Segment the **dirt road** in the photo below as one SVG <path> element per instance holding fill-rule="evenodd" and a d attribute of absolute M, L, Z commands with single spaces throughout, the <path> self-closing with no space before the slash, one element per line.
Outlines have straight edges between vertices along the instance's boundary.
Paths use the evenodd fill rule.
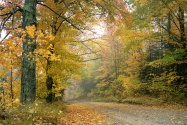
<path fill-rule="evenodd" d="M 187 125 L 187 111 L 182 111 L 172 110 L 157 108 L 141 106 L 137 105 L 121 104 L 111 103 L 91 102 L 81 102 L 81 106 L 82 105 L 92 108 L 104 116 L 105 116 L 106 120 L 106 125 Z"/>

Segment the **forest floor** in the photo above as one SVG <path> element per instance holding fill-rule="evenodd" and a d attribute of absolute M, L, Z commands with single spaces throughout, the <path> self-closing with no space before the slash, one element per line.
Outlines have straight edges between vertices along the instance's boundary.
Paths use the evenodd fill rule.
<path fill-rule="evenodd" d="M 7 119 L 2 121 L 0 120 L 0 125 L 25 125 L 29 124 L 36 125 L 187 125 L 187 110 L 181 107 L 175 106 L 170 106 L 163 108 L 164 107 L 147 106 L 128 104 L 111 103 L 97 102 L 78 101 L 69 102 L 65 107 L 61 103 L 57 103 L 52 105 L 40 105 L 43 107 L 36 107 L 34 104 L 33 107 L 29 106 L 29 108 L 23 109 L 23 107 L 19 110 L 17 110 L 17 113 L 13 112 L 12 119 Z M 28 110 L 32 110 L 29 113 Z"/>
<path fill-rule="evenodd" d="M 98 124 L 107 125 L 187 125 L 187 111 L 182 109 L 177 109 L 177 107 L 171 109 L 171 107 L 159 108 L 161 107 L 155 107 L 127 104 L 108 103 L 98 102 L 77 102 L 69 105 L 72 109 L 72 111 L 70 111 L 68 116 L 71 116 L 68 122 L 69 122 L 73 119 L 74 123 L 74 125 L 100 125 Z M 74 115 L 82 117 L 82 121 L 86 122 L 81 124 L 80 123 L 80 121 L 77 121 L 79 118 L 77 120 L 73 118 L 77 118 L 72 116 L 71 113 L 75 114 Z M 80 108 L 79 112 L 76 111 L 78 107 L 82 107 L 82 109 L 84 109 L 88 110 L 88 112 L 86 112 Z M 89 119 L 90 115 L 92 119 Z M 94 110 L 94 114 L 93 116 L 93 112 Z M 90 114 L 89 113 L 91 110 Z"/>

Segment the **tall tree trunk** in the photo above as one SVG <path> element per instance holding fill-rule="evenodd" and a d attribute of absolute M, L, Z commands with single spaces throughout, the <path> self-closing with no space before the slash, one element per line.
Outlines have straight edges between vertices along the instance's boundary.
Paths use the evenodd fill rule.
<path fill-rule="evenodd" d="M 51 103 L 52 103 L 55 97 L 55 95 L 52 91 L 53 85 L 53 78 L 49 75 L 47 75 L 46 82 L 47 89 L 49 93 L 48 94 L 46 98 L 46 102 Z"/>
<path fill-rule="evenodd" d="M 35 60 L 34 51 L 36 48 L 36 40 L 29 35 L 27 34 L 24 40 L 23 39 L 23 44 L 22 61 L 22 65 L 21 84 L 21 103 L 32 103 L 35 101 L 36 89 L 36 74 L 35 76 L 36 69 L 36 65 Z M 23 11 L 23 15 L 22 28 L 25 30 L 27 26 L 32 26 L 32 25 L 36 26 L 36 8 L 37 0 L 25 0 Z"/>
<path fill-rule="evenodd" d="M 10 93 L 11 99 L 12 107 L 13 105 L 14 94 L 13 91 L 13 66 L 12 68 L 13 63 L 13 59 L 11 59 L 11 63 L 10 76 L 10 87 L 11 95 Z M 12 50 L 11 53 L 12 55 Z"/>
<path fill-rule="evenodd" d="M 54 85 L 53 79 L 49 72 L 50 67 L 51 68 L 52 63 L 53 62 L 48 59 L 47 61 L 46 72 L 46 78 L 47 76 L 46 80 L 46 84 L 48 92 L 48 94 L 46 98 L 46 102 L 51 103 L 52 103 L 55 97 L 55 92 L 54 94 L 52 90 L 53 88 L 53 83 Z M 50 52 L 53 53 L 52 49 Z M 54 46 L 53 47 L 54 49 Z"/>
<path fill-rule="evenodd" d="M 118 62 L 119 64 L 118 60 L 120 60 L 118 58 L 119 54 L 118 56 L 119 52 L 118 54 L 119 49 L 118 46 L 118 42 L 114 42 L 113 49 L 114 47 L 114 63 L 115 77 L 116 81 L 119 76 L 119 69 L 118 64 L 119 66 Z"/>
<path fill-rule="evenodd" d="M 47 60 L 46 73 L 46 78 L 47 76 L 46 81 L 46 87 L 47 85 L 48 94 L 46 98 L 46 102 L 51 103 L 53 102 L 55 98 L 55 93 L 51 90 L 53 90 L 53 86 L 54 82 L 52 77 L 50 73 L 49 74 L 49 69 L 50 69 L 52 65 L 52 61 L 50 61 L 50 56 Z M 56 36 L 57 30 L 56 26 L 57 20 L 57 18 L 53 18 L 56 20 L 53 20 L 53 22 L 51 26 L 52 30 L 53 37 L 54 36 Z M 50 51 L 51 54 L 55 53 L 54 52 L 54 43 L 52 43 L 52 46 L 49 51 Z M 57 3 L 59 1 L 57 0 L 53 2 Z"/>

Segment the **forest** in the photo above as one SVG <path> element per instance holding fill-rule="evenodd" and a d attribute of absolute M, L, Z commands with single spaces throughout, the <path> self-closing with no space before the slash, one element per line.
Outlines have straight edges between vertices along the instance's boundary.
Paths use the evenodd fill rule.
<path fill-rule="evenodd" d="M 115 17 L 117 21 L 109 24 L 111 25 L 105 24 L 106 31 L 96 46 L 91 46 L 94 52 L 90 52 L 86 58 L 95 58 L 96 60 L 87 62 L 82 71 L 82 76 L 81 80 L 77 80 L 76 86 L 70 88 L 69 94 L 75 91 L 74 95 L 70 95 L 70 98 L 77 98 L 81 99 L 86 98 L 101 101 L 103 100 L 108 101 L 114 101 L 123 102 L 123 100 L 130 101 L 128 98 L 135 97 L 139 97 L 154 98 L 164 102 L 180 103 L 186 105 L 187 103 L 186 97 L 187 97 L 187 68 L 186 60 L 187 62 L 186 35 L 187 20 L 186 9 L 186 1 L 179 1 L 165 0 L 155 1 L 138 0 L 129 2 L 127 6 L 128 14 L 125 21 L 121 21 L 120 17 Z"/>
<path fill-rule="evenodd" d="M 21 121 L 32 123 L 34 118 L 36 121 L 41 118 L 51 120 L 64 112 L 66 108 L 64 100 L 83 100 L 128 103 L 154 105 L 173 104 L 187 106 L 187 0 L 23 0 L 0 0 L 0 80 L 0 119 L 9 119 L 5 122 L 12 124 L 11 120 L 16 117 L 18 123 Z M 45 117 L 45 113 L 51 113 L 50 119 Z M 38 112 L 45 107 L 50 107 L 44 112 Z"/>

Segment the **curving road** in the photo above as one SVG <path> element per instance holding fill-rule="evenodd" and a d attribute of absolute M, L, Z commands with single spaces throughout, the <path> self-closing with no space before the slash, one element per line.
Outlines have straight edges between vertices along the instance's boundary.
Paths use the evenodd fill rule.
<path fill-rule="evenodd" d="M 84 105 L 94 109 L 101 114 L 105 116 L 106 120 L 105 124 L 108 125 L 187 125 L 187 111 L 182 111 L 172 110 L 157 108 L 143 106 L 126 104 L 109 103 L 95 102 L 78 102 Z"/>

